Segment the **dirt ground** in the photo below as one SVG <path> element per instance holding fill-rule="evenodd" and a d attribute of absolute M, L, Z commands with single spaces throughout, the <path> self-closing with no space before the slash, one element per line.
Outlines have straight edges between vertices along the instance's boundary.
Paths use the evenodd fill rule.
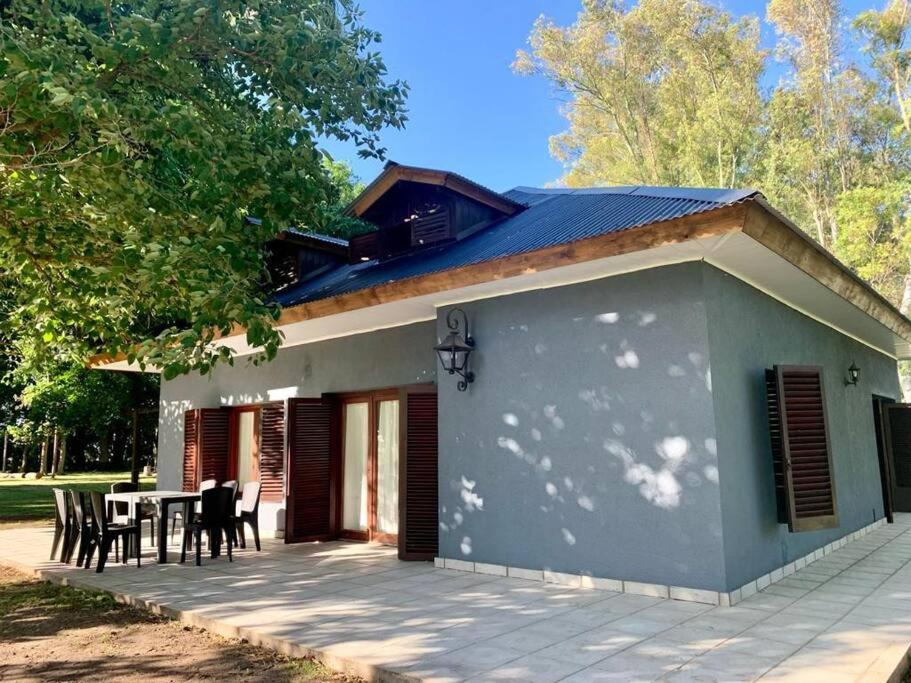
<path fill-rule="evenodd" d="M 52 585 L 32 579 L 14 570 L 0 566 L 0 681 L 153 681 L 222 680 L 294 682 L 325 681 L 355 683 L 358 679 L 332 673 L 317 663 L 303 659 L 292 659 L 238 640 L 229 640 L 144 611 L 119 605 L 110 596 Z"/>

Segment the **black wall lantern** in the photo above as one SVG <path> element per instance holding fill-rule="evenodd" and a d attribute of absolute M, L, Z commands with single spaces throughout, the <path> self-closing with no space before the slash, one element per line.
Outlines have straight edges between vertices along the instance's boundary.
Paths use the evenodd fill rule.
<path fill-rule="evenodd" d="M 853 361 L 851 365 L 848 369 L 848 376 L 845 380 L 845 386 L 851 385 L 856 386 L 858 383 L 860 370 Z"/>
<path fill-rule="evenodd" d="M 457 386 L 459 391 L 465 391 L 474 380 L 474 373 L 469 370 L 469 357 L 474 348 L 475 343 L 469 332 L 467 316 L 461 308 L 454 308 L 447 313 L 446 321 L 449 332 L 443 341 L 434 348 L 438 355 L 443 368 L 451 375 L 458 374 L 461 378 Z M 461 316 L 461 325 L 458 317 Z"/>

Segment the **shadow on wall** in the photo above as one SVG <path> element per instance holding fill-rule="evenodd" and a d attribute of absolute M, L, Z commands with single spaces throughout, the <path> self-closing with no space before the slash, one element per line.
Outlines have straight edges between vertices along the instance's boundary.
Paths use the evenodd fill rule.
<path fill-rule="evenodd" d="M 464 435 L 462 448 L 473 446 L 472 466 L 487 467 L 476 460 L 492 460 L 485 475 L 458 474 L 447 483 L 460 502 L 455 507 L 441 508 L 441 532 L 459 537 L 461 528 L 478 528 L 486 513 L 502 514 L 508 506 L 521 506 L 525 528 L 557 534 L 557 549 L 572 555 L 580 545 L 605 541 L 592 531 L 609 529 L 615 539 L 631 514 L 667 521 L 670 528 L 683 510 L 717 506 L 719 478 L 713 419 L 704 420 L 706 407 L 711 404 L 711 374 L 705 350 L 687 342 L 692 335 L 663 344 L 650 341 L 651 329 L 660 326 L 659 314 L 649 309 L 623 313 L 612 311 L 572 319 L 572 327 L 562 332 L 566 339 L 577 341 L 550 349 L 547 335 L 536 336 L 527 325 L 511 325 L 497 332 L 510 360 L 491 352 L 498 366 L 507 359 L 508 368 L 483 368 L 484 346 L 479 345 L 477 374 L 495 388 L 483 397 L 496 396 L 500 409 L 474 414 L 480 428 Z M 493 500 L 504 495 L 502 480 L 494 486 L 484 485 L 508 469 L 511 501 Z M 464 530 L 457 546 L 468 560 L 474 552 L 470 531 Z M 721 538 L 721 527 L 706 515 L 700 532 Z M 574 354 L 573 345 L 589 339 L 597 339 L 596 346 Z M 678 319 L 673 315 L 660 332 L 665 340 Z M 522 385 L 522 399 L 508 396 L 510 384 Z M 678 527 L 684 535 L 695 530 L 689 520 Z M 533 543 L 546 546 L 552 539 L 534 535 Z M 535 514 L 547 516 L 548 521 L 536 526 Z M 676 570 L 684 572 L 689 568 L 677 562 Z M 532 503 L 529 499 L 529 491 L 538 491 Z M 483 411 L 492 403 L 482 400 Z M 557 367 L 556 381 L 549 379 Z M 495 340 L 487 339 L 488 350 Z M 510 372 L 518 381 L 507 379 Z"/>

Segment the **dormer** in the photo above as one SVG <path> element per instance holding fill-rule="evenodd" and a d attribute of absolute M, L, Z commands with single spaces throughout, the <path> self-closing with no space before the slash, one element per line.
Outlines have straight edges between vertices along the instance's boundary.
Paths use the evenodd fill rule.
<path fill-rule="evenodd" d="M 267 265 L 273 290 L 278 290 L 291 285 L 311 279 L 348 261 L 348 240 L 312 233 L 303 232 L 293 228 L 287 228 L 279 233 L 267 244 Z"/>
<path fill-rule="evenodd" d="M 497 221 L 523 210 L 524 206 L 456 174 L 449 172 L 401 165 L 389 162 L 379 177 L 364 190 L 345 212 L 373 225 L 378 229 L 350 239 L 349 262 L 354 263 L 397 256 L 432 246 L 460 240 Z"/>

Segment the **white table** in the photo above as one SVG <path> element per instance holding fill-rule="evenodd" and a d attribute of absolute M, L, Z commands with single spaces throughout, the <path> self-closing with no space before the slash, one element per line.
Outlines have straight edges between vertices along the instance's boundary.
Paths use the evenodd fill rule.
<path fill-rule="evenodd" d="M 185 522 L 192 518 L 191 505 L 197 501 L 201 501 L 201 495 L 197 492 L 188 492 L 165 490 L 116 493 L 106 494 L 106 500 L 113 502 L 122 502 L 130 504 L 130 515 L 132 520 L 138 523 L 140 519 L 140 507 L 144 504 L 154 504 L 157 510 L 158 532 L 158 563 L 163 564 L 167 562 L 167 531 L 168 509 L 172 504 L 180 504 L 184 505 L 183 518 Z"/>

